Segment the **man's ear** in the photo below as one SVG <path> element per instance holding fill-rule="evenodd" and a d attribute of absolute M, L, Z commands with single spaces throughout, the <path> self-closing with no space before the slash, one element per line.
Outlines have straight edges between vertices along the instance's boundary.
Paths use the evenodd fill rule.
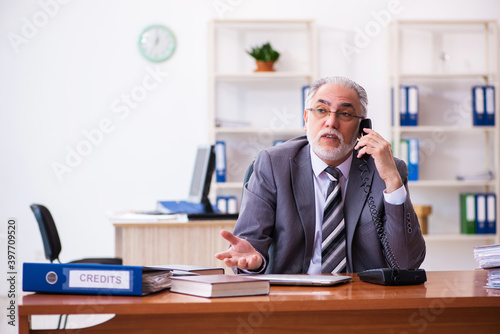
<path fill-rule="evenodd" d="M 304 109 L 304 117 L 303 115 L 304 121 L 304 130 L 307 131 L 308 115 L 309 114 L 307 109 Z"/>

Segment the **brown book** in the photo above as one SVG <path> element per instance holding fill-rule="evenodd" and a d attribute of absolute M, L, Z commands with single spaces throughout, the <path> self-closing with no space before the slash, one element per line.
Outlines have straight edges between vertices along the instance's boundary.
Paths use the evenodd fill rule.
<path fill-rule="evenodd" d="M 224 297 L 239 296 L 262 295 L 268 294 L 270 289 L 269 281 L 252 278 L 247 276 L 229 275 L 201 275 L 197 276 L 181 276 L 171 277 L 171 292 L 175 292 L 180 293 L 204 297 Z"/>

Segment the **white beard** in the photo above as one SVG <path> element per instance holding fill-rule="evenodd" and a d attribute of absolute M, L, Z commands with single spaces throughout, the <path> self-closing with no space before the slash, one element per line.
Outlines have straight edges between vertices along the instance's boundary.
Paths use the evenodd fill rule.
<path fill-rule="evenodd" d="M 314 153 L 323 160 L 332 161 L 340 160 L 344 158 L 351 153 L 354 147 L 357 140 L 357 136 L 354 136 L 350 143 L 346 143 L 343 137 L 337 130 L 333 129 L 326 129 L 321 131 L 320 131 L 316 137 L 312 138 L 309 131 L 307 131 L 307 138 L 311 146 Z M 335 148 L 322 147 L 319 142 L 320 142 L 321 137 L 326 134 L 331 134 L 337 136 L 340 142 L 339 146 Z"/>

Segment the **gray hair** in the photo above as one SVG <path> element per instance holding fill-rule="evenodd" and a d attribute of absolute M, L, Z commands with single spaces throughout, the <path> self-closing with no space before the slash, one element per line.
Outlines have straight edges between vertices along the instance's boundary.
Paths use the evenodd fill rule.
<path fill-rule="evenodd" d="M 367 94 L 364 88 L 355 82 L 345 77 L 337 76 L 332 77 L 326 77 L 319 79 L 315 81 L 310 85 L 305 104 L 307 109 L 311 107 L 311 101 L 313 97 L 320 87 L 325 84 L 335 84 L 350 89 L 352 89 L 356 92 L 361 105 L 361 114 L 365 119 L 367 116 L 367 109 L 368 101 Z"/>

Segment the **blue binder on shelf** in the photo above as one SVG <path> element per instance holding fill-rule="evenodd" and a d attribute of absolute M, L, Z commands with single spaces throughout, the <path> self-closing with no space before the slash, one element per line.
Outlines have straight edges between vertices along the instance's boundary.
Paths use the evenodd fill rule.
<path fill-rule="evenodd" d="M 216 163 L 215 166 L 216 178 L 216 182 L 226 182 L 226 145 L 224 141 L 217 141 L 215 144 Z"/>
<path fill-rule="evenodd" d="M 222 213 L 227 213 L 227 198 L 224 196 L 217 196 L 216 199 L 216 206 L 218 210 Z"/>
<path fill-rule="evenodd" d="M 147 294 L 143 292 L 143 281 L 142 276 L 144 271 L 168 271 L 171 275 L 171 270 L 136 266 L 69 263 L 65 264 L 55 263 L 23 263 L 23 290 L 29 292 L 36 292 L 66 294 L 88 294 L 111 295 L 120 295 L 141 296 Z"/>
<path fill-rule="evenodd" d="M 400 126 L 418 126 L 418 114 L 419 110 L 418 95 L 418 87 L 415 85 L 401 85 L 399 89 L 399 99 Z M 391 95 L 393 95 L 393 91 L 391 88 Z M 394 99 L 393 104 L 394 106 Z"/>
<path fill-rule="evenodd" d="M 410 181 L 418 181 L 419 179 L 419 143 L 418 139 L 408 139 L 408 179 Z"/>
<path fill-rule="evenodd" d="M 474 126 L 495 126 L 495 86 L 481 86 L 472 86 L 472 100 L 473 122 Z"/>
<path fill-rule="evenodd" d="M 399 94 L 400 100 L 400 105 L 399 109 L 400 115 L 400 126 L 404 126 L 408 125 L 408 112 L 407 105 L 408 107 L 407 99 L 408 95 L 407 94 L 407 90 L 405 86 L 400 86 L 400 96 Z"/>
<path fill-rule="evenodd" d="M 486 86 L 484 87 L 485 93 L 485 125 L 488 126 L 494 126 L 495 124 L 495 87 L 493 86 Z"/>
<path fill-rule="evenodd" d="M 307 85 L 302 87 L 302 105 L 301 116 L 303 116 L 306 106 L 307 94 L 308 96 L 309 88 L 311 86 Z M 303 118 L 303 126 L 305 125 L 305 121 Z"/>
<path fill-rule="evenodd" d="M 416 86 L 405 86 L 406 90 L 407 114 L 407 126 L 417 126 L 418 124 L 418 113 L 419 109 L 418 98 L 418 87 Z"/>
<path fill-rule="evenodd" d="M 487 233 L 486 222 L 486 215 L 487 209 L 486 204 L 487 206 L 486 199 L 486 194 L 485 194 L 480 193 L 476 194 L 476 234 L 485 234 Z"/>
<path fill-rule="evenodd" d="M 496 204 L 496 194 L 492 193 L 490 193 L 486 195 L 486 233 L 491 234 L 496 234 L 497 213 L 496 210 L 497 209 Z"/>
<path fill-rule="evenodd" d="M 485 123 L 484 118 L 485 120 L 484 99 L 484 93 L 483 86 L 474 86 L 472 89 L 472 101 L 473 121 L 473 125 L 476 126 L 483 126 Z"/>
<path fill-rule="evenodd" d="M 217 196 L 216 201 L 216 205 L 218 210 L 222 213 L 227 213 L 231 214 L 238 213 L 237 200 L 236 196 Z"/>

